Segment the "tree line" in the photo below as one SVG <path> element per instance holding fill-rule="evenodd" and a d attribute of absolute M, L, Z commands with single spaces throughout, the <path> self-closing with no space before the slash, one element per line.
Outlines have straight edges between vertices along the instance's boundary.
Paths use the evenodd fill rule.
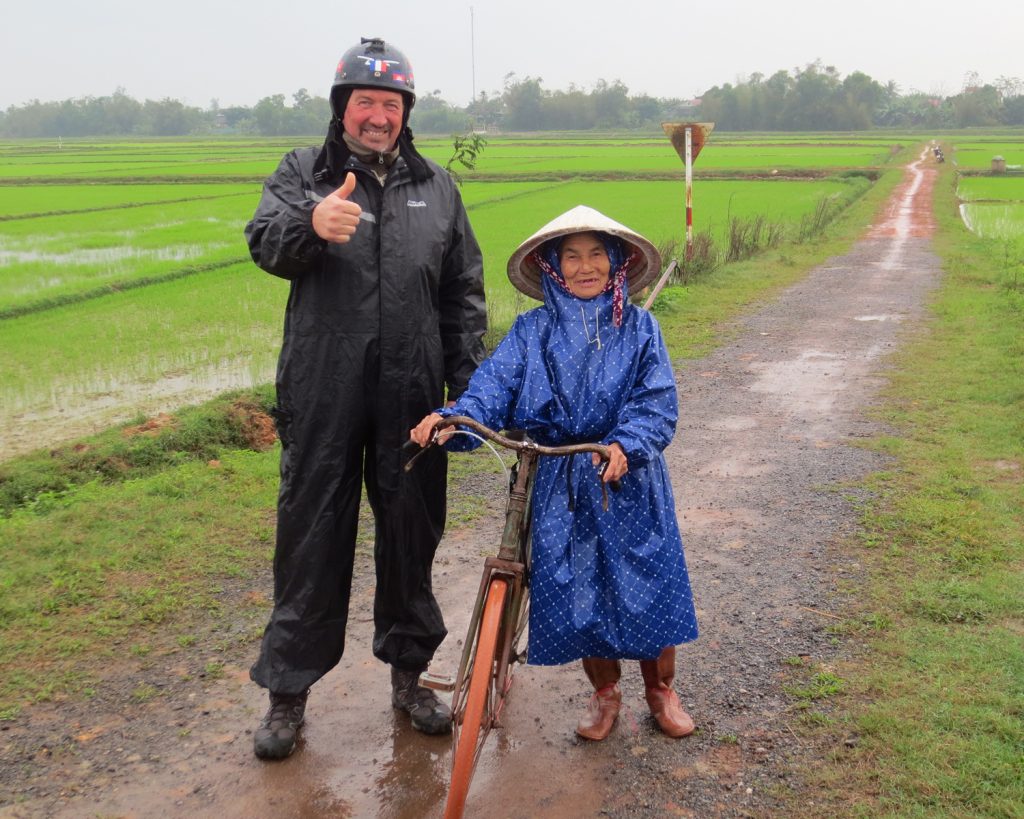
<path fill-rule="evenodd" d="M 1024 81 L 1003 77 L 987 84 L 969 73 L 959 94 L 944 97 L 913 91 L 902 95 L 893 82 L 883 85 L 858 70 L 844 77 L 819 61 L 791 71 L 781 70 L 768 77 L 760 74 L 708 89 L 698 100 L 631 95 L 623 82 L 599 80 L 592 88 L 545 89 L 541 77 L 506 75 L 502 91 L 482 92 L 468 106 L 455 106 L 442 98 L 439 91 L 419 94 L 410 122 L 416 133 L 439 134 L 464 133 L 471 130 L 528 131 L 656 128 L 660 122 L 693 119 L 714 122 L 721 131 L 857 131 L 875 127 L 944 128 L 1024 124 Z M 265 97 L 252 106 L 221 107 L 215 99 L 204 110 L 173 99 L 137 101 L 120 88 L 111 95 L 44 102 L 37 100 L 0 111 L 0 137 L 13 138 L 108 136 L 175 136 L 229 133 L 270 136 L 323 134 L 331 113 L 328 100 L 300 88 L 288 101 L 283 93 Z"/>
<path fill-rule="evenodd" d="M 918 92 L 900 94 L 893 82 L 883 85 L 858 70 L 843 79 L 833 66 L 823 66 L 819 61 L 792 72 L 780 71 L 767 78 L 758 73 L 738 83 L 712 87 L 701 96 L 700 119 L 715 122 L 718 129 L 734 131 L 792 131 L 863 130 L 875 127 L 922 128 L 954 128 L 1024 124 L 1024 82 L 1017 78 L 1000 77 L 993 83 L 983 83 L 976 73 L 968 73 L 960 93 L 946 97 Z"/>

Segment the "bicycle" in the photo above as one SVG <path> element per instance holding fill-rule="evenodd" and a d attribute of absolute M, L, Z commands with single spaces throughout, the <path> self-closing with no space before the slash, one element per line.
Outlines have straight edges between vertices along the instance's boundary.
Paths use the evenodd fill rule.
<path fill-rule="evenodd" d="M 455 681 L 426 671 L 420 678 L 420 685 L 452 693 L 453 735 L 453 755 L 451 779 L 444 815 L 446 819 L 457 819 L 462 816 L 472 777 L 482 748 L 491 729 L 497 726 L 511 685 L 514 666 L 526 661 L 526 650 L 519 647 L 527 627 L 529 605 L 530 535 L 530 514 L 532 490 L 539 457 L 597 453 L 602 462 L 598 475 L 602 476 L 609 457 L 608 448 L 600 444 L 579 444 L 549 447 L 532 442 L 523 432 L 498 433 L 466 416 L 452 416 L 437 422 L 431 443 L 436 444 L 440 433 L 453 427 L 466 427 L 474 433 L 456 429 L 453 434 L 473 434 L 517 453 L 517 461 L 510 472 L 508 501 L 504 528 L 498 553 L 485 559 L 483 572 Z M 411 469 L 423 448 L 406 463 L 405 470 Z M 617 491 L 619 482 L 613 481 L 609 485 Z M 604 492 L 603 505 L 607 509 L 607 496 Z"/>

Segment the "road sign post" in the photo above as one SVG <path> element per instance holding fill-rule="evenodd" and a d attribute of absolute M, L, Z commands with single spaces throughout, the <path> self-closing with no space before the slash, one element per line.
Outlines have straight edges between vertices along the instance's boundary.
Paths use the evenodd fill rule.
<path fill-rule="evenodd" d="M 690 261 L 693 251 L 692 224 L 693 199 L 692 194 L 692 165 L 714 127 L 714 123 L 696 123 L 692 122 L 674 123 L 662 123 L 663 129 L 679 155 L 683 159 L 685 170 L 685 258 Z"/>

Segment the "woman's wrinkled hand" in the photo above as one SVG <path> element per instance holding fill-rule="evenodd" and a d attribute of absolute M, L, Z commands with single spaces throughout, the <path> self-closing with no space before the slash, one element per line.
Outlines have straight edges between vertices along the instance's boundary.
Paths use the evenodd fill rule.
<path fill-rule="evenodd" d="M 434 426 L 443 418 L 439 413 L 431 413 L 422 419 L 410 432 L 410 439 L 414 441 L 422 447 L 428 447 L 432 442 Z M 442 436 L 447 439 L 447 433 Z M 439 439 L 439 443 L 444 442 Z"/>
<path fill-rule="evenodd" d="M 628 460 L 621 445 L 616 442 L 608 446 L 609 452 L 609 460 L 602 477 L 604 483 L 620 480 L 628 471 Z M 600 455 L 594 453 L 592 456 L 592 461 L 595 466 L 599 465 L 601 461 Z"/>

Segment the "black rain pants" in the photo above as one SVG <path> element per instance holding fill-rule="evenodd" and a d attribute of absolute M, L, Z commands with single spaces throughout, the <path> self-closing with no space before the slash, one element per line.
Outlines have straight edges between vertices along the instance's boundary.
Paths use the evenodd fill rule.
<path fill-rule="evenodd" d="M 431 585 L 432 561 L 445 524 L 447 454 L 439 447 L 424 453 L 410 472 L 402 472 L 400 448 L 413 424 L 432 408 L 426 406 L 417 418 L 402 418 L 393 399 L 385 409 L 376 398 L 341 388 L 342 395 L 324 395 L 316 405 L 291 401 L 279 382 L 276 419 L 282 443 L 281 472 L 274 574 L 274 609 L 263 638 L 260 656 L 249 674 L 255 682 L 277 693 L 296 694 L 306 690 L 339 662 L 343 654 L 354 563 L 362 479 L 375 519 L 375 583 L 373 655 L 402 671 L 424 670 L 447 633 Z"/>

